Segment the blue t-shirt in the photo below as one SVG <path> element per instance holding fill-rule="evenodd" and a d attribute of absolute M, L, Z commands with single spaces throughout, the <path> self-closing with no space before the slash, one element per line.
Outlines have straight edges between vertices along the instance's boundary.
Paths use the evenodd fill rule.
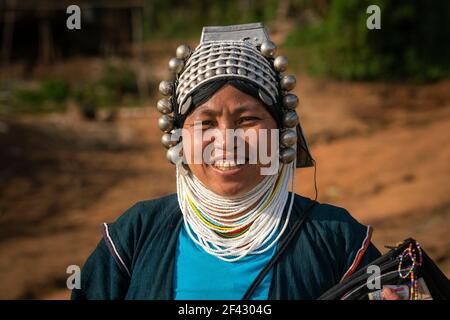
<path fill-rule="evenodd" d="M 224 261 L 208 253 L 190 238 L 184 226 L 180 230 L 176 251 L 175 271 L 174 276 L 174 299 L 179 300 L 237 300 L 241 299 L 249 287 L 260 272 L 270 260 L 276 250 L 276 245 L 262 254 L 250 255 L 243 258 L 235 262 L 230 262 Z M 269 290 L 272 278 L 272 268 L 256 289 L 251 299 L 256 300 L 261 300 L 268 299 Z"/>

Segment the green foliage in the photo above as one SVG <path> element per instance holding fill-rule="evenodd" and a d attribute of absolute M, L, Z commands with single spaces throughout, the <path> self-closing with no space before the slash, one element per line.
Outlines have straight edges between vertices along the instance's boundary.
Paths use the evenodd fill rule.
<path fill-rule="evenodd" d="M 263 21 L 267 23 L 272 20 L 275 15 L 278 4 L 278 0 L 220 0 L 216 1 L 198 0 L 186 0 L 188 1 L 174 0 L 170 1 L 164 0 L 147 0 L 148 11 L 147 9 L 145 19 L 145 35 L 146 39 L 154 39 L 171 38 L 176 39 L 194 37 L 198 37 L 202 27 L 209 25 L 222 25 L 244 23 Z"/>
<path fill-rule="evenodd" d="M 108 63 L 103 66 L 102 71 L 98 79 L 88 80 L 75 86 L 71 87 L 66 81 L 57 79 L 46 79 L 36 83 L 31 87 L 26 88 L 20 87 L 13 88 L 6 103 L 11 107 L 13 113 L 36 113 L 57 112 L 65 110 L 66 103 L 69 99 L 73 99 L 82 105 L 94 108 L 113 108 L 118 105 L 131 104 L 135 105 L 139 103 L 137 79 L 134 71 L 127 66 Z"/>
<path fill-rule="evenodd" d="M 138 94 L 138 89 L 136 79 L 136 75 L 134 71 L 130 68 L 126 66 L 125 67 L 121 67 L 111 64 L 105 64 L 99 83 L 101 85 L 108 89 L 116 92 L 120 95 L 127 94 Z"/>
<path fill-rule="evenodd" d="M 442 1 L 419 0 L 415 1 L 401 0 L 392 1 L 386 0 L 333 0 L 330 4 L 321 21 L 304 25 L 299 25 L 287 38 L 286 45 L 292 49 L 301 48 L 307 70 L 316 75 L 324 75 L 342 79 L 363 79 L 367 80 L 380 79 L 390 80 L 409 79 L 419 82 L 431 81 L 450 76 L 450 2 Z M 381 10 L 381 30 L 369 30 L 366 26 L 366 19 L 370 16 L 366 12 L 367 7 L 372 4 L 377 4 Z"/>
<path fill-rule="evenodd" d="M 36 88 L 22 89 L 16 89 L 12 91 L 11 98 L 12 111 L 15 113 L 38 113 L 56 111 L 61 111 L 65 109 L 64 101 L 69 97 L 70 91 L 69 85 L 66 81 L 57 79 L 46 79 L 39 83 L 39 84 Z"/>
<path fill-rule="evenodd" d="M 70 89 L 68 83 L 63 80 L 53 79 L 49 79 L 41 82 L 40 88 L 40 92 L 45 100 L 55 101 L 56 102 L 63 102 L 68 97 L 70 93 Z"/>
<path fill-rule="evenodd" d="M 113 91 L 109 90 L 95 81 L 91 81 L 85 83 L 78 88 L 75 93 L 74 96 L 77 102 L 83 105 L 89 106 L 95 109 L 99 107 L 112 106 L 118 103 L 119 98 L 117 93 Z"/>
<path fill-rule="evenodd" d="M 113 107 L 116 105 L 123 104 L 125 100 L 125 97 L 131 97 L 132 102 L 137 102 L 138 90 L 136 75 L 132 69 L 126 66 L 121 66 L 108 63 L 103 67 L 102 73 L 99 78 L 88 82 L 81 86 L 76 90 L 75 97 L 78 103 L 90 105 L 95 108 L 98 107 Z"/>

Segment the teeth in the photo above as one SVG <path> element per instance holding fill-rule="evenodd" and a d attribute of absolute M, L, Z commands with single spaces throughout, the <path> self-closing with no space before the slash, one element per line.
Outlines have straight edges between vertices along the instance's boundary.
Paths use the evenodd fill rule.
<path fill-rule="evenodd" d="M 214 162 L 213 166 L 222 170 L 227 170 L 232 169 L 238 166 L 238 164 L 233 160 L 218 160 Z"/>

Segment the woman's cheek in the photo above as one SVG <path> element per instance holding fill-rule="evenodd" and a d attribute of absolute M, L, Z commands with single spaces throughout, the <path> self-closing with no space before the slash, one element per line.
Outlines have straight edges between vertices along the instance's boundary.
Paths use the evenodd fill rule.
<path fill-rule="evenodd" d="M 205 157 L 211 157 L 212 142 L 209 140 L 202 139 L 198 141 L 194 139 L 194 132 L 189 132 L 189 136 L 183 136 L 183 149 L 184 155 L 189 164 L 201 165 L 205 163 Z"/>
<path fill-rule="evenodd" d="M 191 138 L 192 137 L 192 133 L 191 131 L 187 131 L 186 134 L 183 134 L 182 139 L 182 145 L 184 156 L 188 164 L 192 164 L 193 163 L 194 149 L 194 144 Z"/>
<path fill-rule="evenodd" d="M 263 128 L 263 129 L 257 128 L 259 129 L 252 129 L 256 131 L 256 139 L 250 139 L 247 134 L 246 137 L 245 142 L 248 147 L 248 151 L 256 153 L 253 155 L 258 158 L 258 163 L 260 163 L 260 155 L 263 154 L 268 157 L 271 157 L 272 153 L 272 138 L 276 138 L 272 131 L 274 129 L 267 129 Z"/>

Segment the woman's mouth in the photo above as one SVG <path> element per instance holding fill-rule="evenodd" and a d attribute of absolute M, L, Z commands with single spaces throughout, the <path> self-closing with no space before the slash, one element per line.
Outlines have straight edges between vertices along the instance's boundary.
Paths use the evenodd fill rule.
<path fill-rule="evenodd" d="M 218 169 L 224 171 L 231 170 L 243 165 L 244 164 L 237 164 L 237 162 L 233 160 L 218 160 L 213 163 L 213 166 Z"/>
<path fill-rule="evenodd" d="M 239 164 L 234 160 L 217 160 L 212 164 L 210 165 L 213 170 L 218 173 L 222 175 L 233 175 L 238 173 L 241 172 L 247 163 Z"/>

